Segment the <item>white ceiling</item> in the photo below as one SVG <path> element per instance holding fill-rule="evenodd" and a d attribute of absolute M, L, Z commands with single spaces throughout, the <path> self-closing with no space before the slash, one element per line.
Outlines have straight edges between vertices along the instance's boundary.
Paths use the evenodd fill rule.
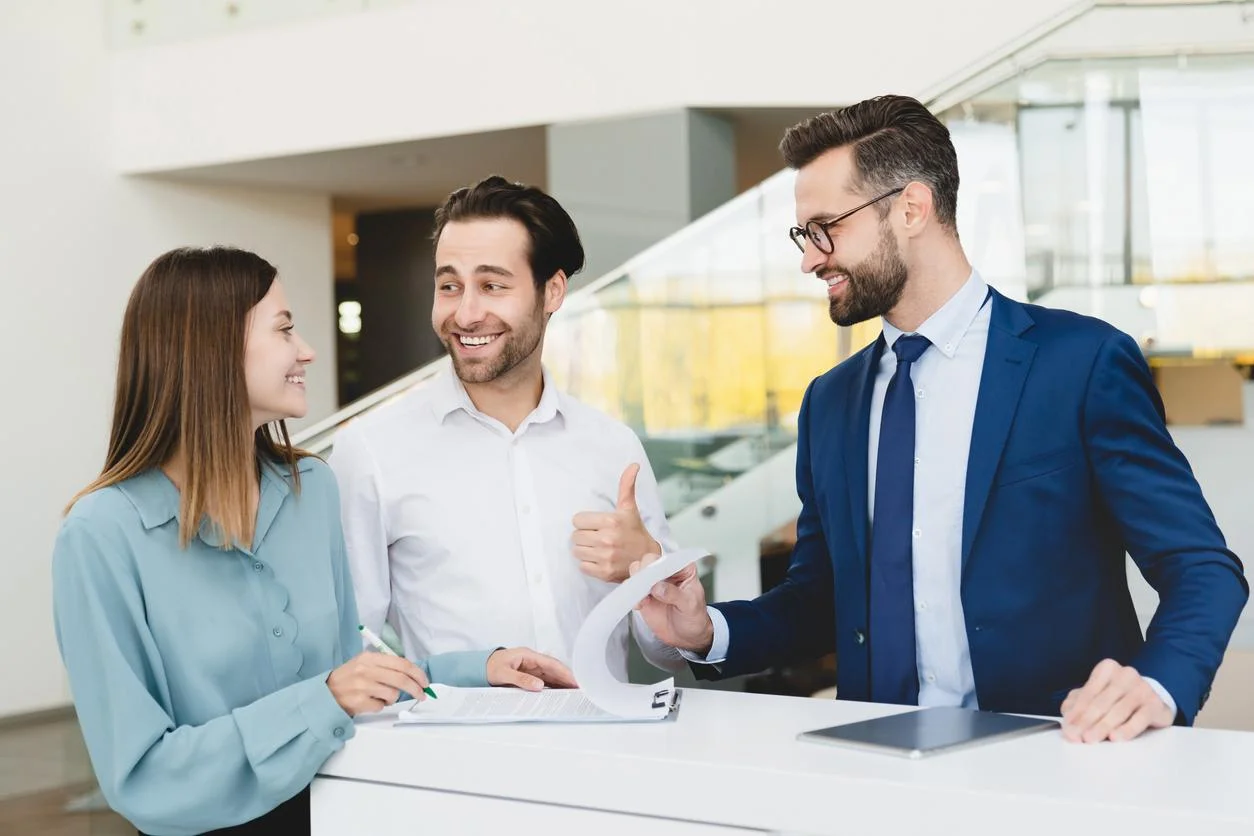
<path fill-rule="evenodd" d="M 546 140 L 543 126 L 332 151 L 211 166 L 179 171 L 166 176 L 176 179 L 331 193 L 340 211 L 359 211 L 400 206 L 429 206 L 441 204 L 448 194 L 460 187 L 493 173 L 521 182 L 542 183 L 546 181 Z"/>
<path fill-rule="evenodd" d="M 521 182 L 541 184 L 547 183 L 546 132 L 543 125 L 523 128 L 266 159 L 180 170 L 161 176 L 173 179 L 327 193 L 333 195 L 337 212 L 355 212 L 402 206 L 430 206 L 440 204 L 451 191 L 493 173 Z M 785 128 L 817 112 L 812 108 L 710 109 L 733 124 L 737 148 L 737 189 L 743 191 L 783 167 L 777 148 Z"/>

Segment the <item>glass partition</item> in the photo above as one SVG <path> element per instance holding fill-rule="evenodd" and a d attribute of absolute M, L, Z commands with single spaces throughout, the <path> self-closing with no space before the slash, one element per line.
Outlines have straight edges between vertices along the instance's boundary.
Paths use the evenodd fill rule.
<path fill-rule="evenodd" d="M 1254 216 L 1254 155 L 1254 53 L 1046 61 L 942 113 L 963 156 L 962 139 L 995 130 L 1011 137 L 1016 150 L 1003 171 L 1005 181 L 1021 192 L 1021 203 L 1002 227 L 1021 259 L 1023 295 L 1044 304 L 1101 316 L 1138 339 L 1149 356 L 1220 357 L 1247 364 L 1254 347 L 1254 245 L 1248 219 Z M 960 203 L 983 200 L 986 195 L 964 189 Z M 984 265 L 977 250 L 972 260 Z"/>
<path fill-rule="evenodd" d="M 1035 295 L 1057 286 L 1254 280 L 1254 237 L 1249 235 L 1247 218 L 1254 217 L 1254 193 L 1245 186 L 1254 174 L 1254 160 L 1247 149 L 1254 147 L 1254 53 L 1241 55 L 1049 61 L 940 114 L 954 132 L 970 131 L 976 125 L 997 125 L 1012 131 L 1017 141 L 1029 293 Z"/>

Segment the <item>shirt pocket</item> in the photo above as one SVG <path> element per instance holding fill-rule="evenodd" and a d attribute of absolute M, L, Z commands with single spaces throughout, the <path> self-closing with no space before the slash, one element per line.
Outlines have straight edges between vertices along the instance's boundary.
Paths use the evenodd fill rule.
<path fill-rule="evenodd" d="M 1077 447 L 1066 447 L 1045 452 L 1017 460 L 1003 463 L 999 471 L 997 483 L 998 487 L 1004 487 L 1049 475 L 1068 469 L 1084 462 L 1083 452 Z"/>

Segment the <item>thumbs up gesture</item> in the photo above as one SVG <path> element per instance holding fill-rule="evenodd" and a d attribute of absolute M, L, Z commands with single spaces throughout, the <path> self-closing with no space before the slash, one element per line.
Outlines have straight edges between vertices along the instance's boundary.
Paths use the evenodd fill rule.
<path fill-rule="evenodd" d="M 585 574 L 603 581 L 620 582 L 629 576 L 629 566 L 647 554 L 661 552 L 661 548 L 647 531 L 641 518 L 635 495 L 635 483 L 641 466 L 634 462 L 625 469 L 620 479 L 617 502 L 614 512 L 581 512 L 574 515 L 573 554 L 581 562 L 580 568 Z"/>

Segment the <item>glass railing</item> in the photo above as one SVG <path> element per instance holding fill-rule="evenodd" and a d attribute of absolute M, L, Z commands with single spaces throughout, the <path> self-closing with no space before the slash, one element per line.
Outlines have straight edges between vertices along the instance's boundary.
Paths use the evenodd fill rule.
<path fill-rule="evenodd" d="M 191 2 L 181 0 L 108 0 L 108 38 L 110 46 L 117 49 L 137 47 L 216 36 L 239 31 L 421 2 L 435 2 L 439 0 L 220 0 Z"/>
<path fill-rule="evenodd" d="M 1248 149 L 1254 145 L 1254 52 L 1228 54 L 1049 60 L 940 114 L 954 132 L 1000 136 L 1016 150 L 1002 161 L 1001 187 L 974 199 L 993 199 L 1003 191 L 1022 195 L 1016 216 L 1005 226 L 1026 266 L 1027 291 L 1034 297 L 1060 287 L 1254 281 L 1254 241 L 1245 218 L 1254 216 L 1254 195 L 1245 186 L 1254 174 Z"/>
<path fill-rule="evenodd" d="M 792 172 L 779 173 L 587 287 L 572 293 L 548 325 L 543 362 L 562 390 L 626 423 L 639 435 L 653 465 L 668 515 L 682 510 L 794 442 L 798 410 L 808 382 L 878 333 L 878 326 L 838 330 L 829 319 L 824 288 L 813 278 L 799 272 L 799 255 L 785 233 L 793 221 Z M 318 453 L 329 451 L 337 429 L 367 409 L 378 407 L 426 383 L 449 366 L 442 359 L 394 383 L 296 436 L 299 443 Z"/>

